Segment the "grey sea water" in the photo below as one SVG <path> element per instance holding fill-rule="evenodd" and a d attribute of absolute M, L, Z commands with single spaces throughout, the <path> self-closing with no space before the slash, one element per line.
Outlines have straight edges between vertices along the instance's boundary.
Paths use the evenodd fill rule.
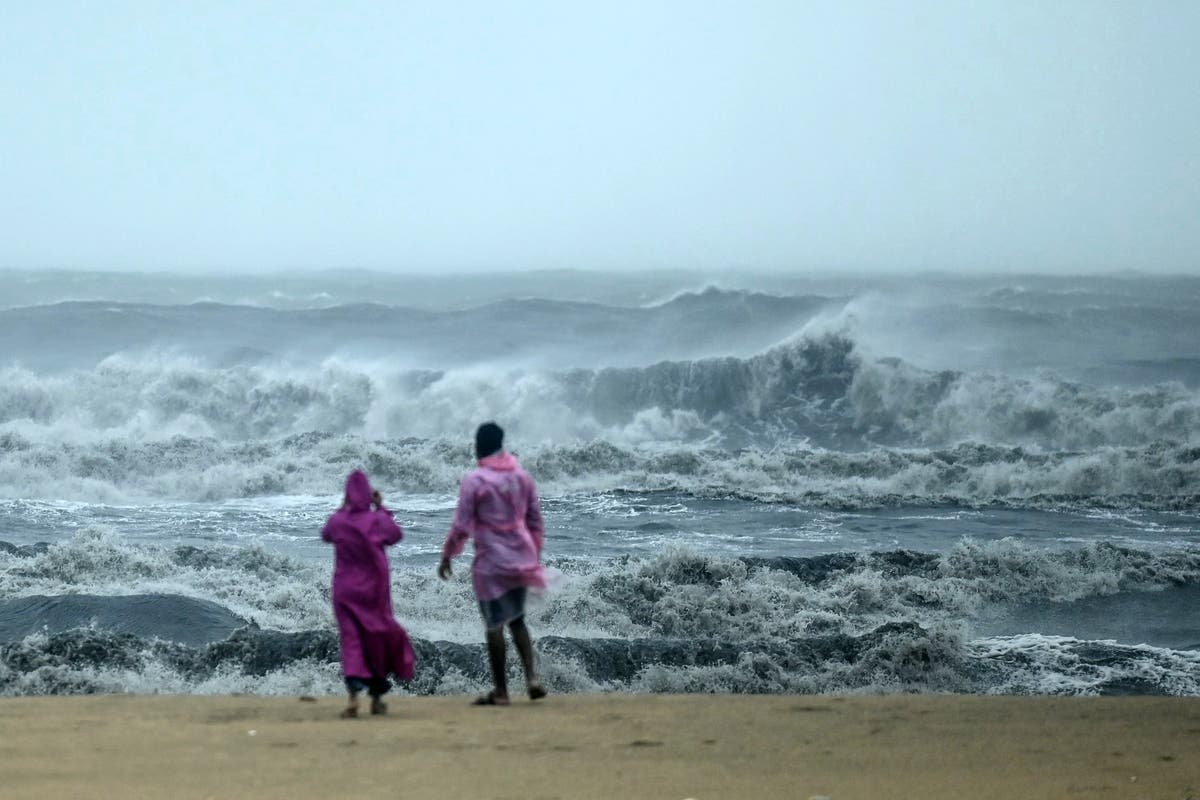
<path fill-rule="evenodd" d="M 464 570 L 447 585 L 432 575 L 477 422 L 495 418 L 540 486 L 549 527 L 547 554 L 563 581 L 530 615 L 547 679 L 554 691 L 1200 693 L 1200 279 L 1179 277 L 821 277 L 558 273 L 438 278 L 343 272 L 237 278 L 0 272 L 0 692 L 325 692 L 340 686 L 328 589 L 331 555 L 316 537 L 349 469 L 364 467 L 396 510 L 407 537 L 392 553 L 394 605 L 418 645 L 417 693 L 470 691 L 485 682 L 478 623 Z"/>

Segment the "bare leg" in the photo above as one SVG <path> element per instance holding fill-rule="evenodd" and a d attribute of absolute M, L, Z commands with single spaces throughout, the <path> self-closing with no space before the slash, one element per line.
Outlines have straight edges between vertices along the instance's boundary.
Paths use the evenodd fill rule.
<path fill-rule="evenodd" d="M 530 634 L 522 616 L 509 624 L 513 640 L 519 653 L 523 665 L 527 683 L 536 682 L 536 678 L 533 652 Z"/>
<path fill-rule="evenodd" d="M 546 692 L 540 683 L 536 675 L 531 636 L 522 616 L 510 623 L 510 629 L 524 667 L 528 690 L 530 699 L 535 700 L 545 696 Z"/>
<path fill-rule="evenodd" d="M 487 630 L 486 635 L 489 659 L 495 687 L 493 698 L 507 700 L 508 696 L 505 667 L 506 657 L 506 648 L 503 627 Z"/>

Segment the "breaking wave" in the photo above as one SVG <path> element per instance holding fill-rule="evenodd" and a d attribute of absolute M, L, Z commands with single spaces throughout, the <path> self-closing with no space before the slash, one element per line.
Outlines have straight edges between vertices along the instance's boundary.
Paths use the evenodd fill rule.
<path fill-rule="evenodd" d="M 676 549 L 655 557 L 597 562 L 563 559 L 564 586 L 530 613 L 546 678 L 555 691 L 879 692 L 908 691 L 1192 694 L 1200 690 L 1200 642 L 1170 650 L 1161 639 L 1190 617 L 1200 583 L 1200 551 L 1151 552 L 1102 543 L 1056 553 L 1040 552 L 1006 540 L 987 544 L 964 541 L 944 555 L 906 551 L 831 554 L 803 559 L 727 559 Z M 0 548 L 3 581 L 0 623 L 0 694 L 118 691 L 304 693 L 337 691 L 337 637 L 328 608 L 328 566 L 320 568 L 260 550 L 131 544 L 91 531 L 59 545 Z M 441 585 L 428 570 L 397 569 L 392 579 L 397 613 L 415 636 L 420 668 L 411 693 L 454 693 L 472 690 L 487 680 L 467 581 Z M 1107 637 L 1088 643 L 1031 629 L 996 633 L 1003 610 L 1036 604 L 1069 612 L 1080 603 L 1130 597 L 1149 604 L 1137 638 Z M 205 625 L 185 625 L 190 616 Z"/>
<path fill-rule="evenodd" d="M 895 359 L 866 360 L 848 337 L 825 334 L 793 341 L 756 356 L 565 372 L 476 370 L 383 372 L 336 360 L 305 370 L 252 364 L 217 370 L 188 359 L 112 357 L 89 371 L 49 377 L 11 366 L 0 375 L 0 495 L 39 498 L 50 484 L 81 498 L 106 501 L 127 497 L 202 500 L 324 491 L 350 467 L 362 464 L 402 490 L 449 492 L 469 460 L 464 442 L 479 419 L 504 419 L 517 448 L 539 478 L 569 487 L 586 479 L 595 489 L 664 489 L 854 506 L 901 501 L 976 503 L 1074 499 L 1171 507 L 1193 502 L 1200 490 L 1200 393 L 1176 383 L 1137 388 L 1098 388 L 1048 378 L 922 370 Z"/>

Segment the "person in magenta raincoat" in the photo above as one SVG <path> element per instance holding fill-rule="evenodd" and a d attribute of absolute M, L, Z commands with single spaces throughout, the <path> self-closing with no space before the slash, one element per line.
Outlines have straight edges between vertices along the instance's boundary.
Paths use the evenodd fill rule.
<path fill-rule="evenodd" d="M 527 589 L 546 589 L 547 581 L 540 559 L 544 538 L 544 526 L 534 481 L 511 454 L 503 451 L 503 430 L 491 421 L 478 427 L 475 443 L 478 466 L 462 479 L 456 513 L 444 545 L 437 575 L 445 580 L 451 576 L 451 560 L 463 551 L 468 537 L 473 543 L 472 581 L 485 626 L 490 666 L 496 688 L 474 702 L 479 705 L 509 705 L 505 667 L 506 653 L 504 626 L 508 626 L 524 667 L 530 700 L 542 699 L 547 693 L 536 676 L 531 638 L 524 619 Z"/>
<path fill-rule="evenodd" d="M 334 545 L 335 555 L 332 588 L 332 601 L 339 632 L 341 661 L 349 698 L 343 717 L 357 717 L 359 691 L 366 689 L 371 697 L 371 714 L 384 714 L 388 709 L 380 697 L 390 689 L 388 675 L 408 682 L 414 675 L 415 658 L 407 633 L 394 617 L 390 594 L 390 573 L 385 548 L 400 541 L 404 534 L 363 472 L 357 470 L 348 475 L 343 506 L 329 518 L 322 531 L 322 538 Z"/>

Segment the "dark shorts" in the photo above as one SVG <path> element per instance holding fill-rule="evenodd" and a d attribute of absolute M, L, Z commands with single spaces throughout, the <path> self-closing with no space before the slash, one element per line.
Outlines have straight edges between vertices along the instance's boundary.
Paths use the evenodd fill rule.
<path fill-rule="evenodd" d="M 525 611 L 526 587 L 516 587 L 498 598 L 479 602 L 480 609 L 486 628 L 490 630 L 501 627 L 524 616 Z"/>
<path fill-rule="evenodd" d="M 364 678 L 347 676 L 344 680 L 348 691 L 356 693 L 365 690 L 373 697 L 381 696 L 389 691 L 390 687 L 390 682 L 385 678 Z"/>

